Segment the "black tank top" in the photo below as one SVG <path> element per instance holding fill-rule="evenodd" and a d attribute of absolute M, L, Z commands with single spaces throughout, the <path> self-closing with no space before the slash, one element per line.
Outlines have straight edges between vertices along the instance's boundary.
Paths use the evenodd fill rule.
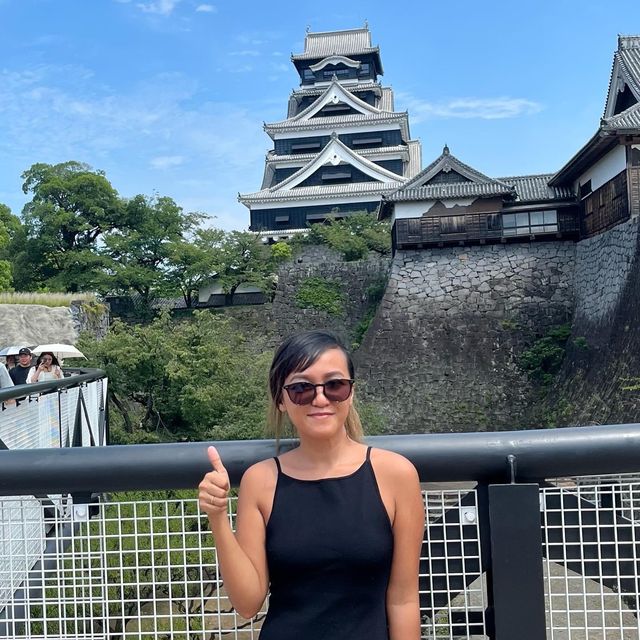
<path fill-rule="evenodd" d="M 363 464 L 349 476 L 312 480 L 295 479 L 283 473 L 277 457 L 278 476 L 272 510 L 266 529 L 266 547 L 270 581 L 269 609 L 260 634 L 260 640 L 388 640 L 388 633 L 385 600 L 393 552 L 393 535 L 388 515 L 382 501 L 370 458 L 370 446 Z"/>

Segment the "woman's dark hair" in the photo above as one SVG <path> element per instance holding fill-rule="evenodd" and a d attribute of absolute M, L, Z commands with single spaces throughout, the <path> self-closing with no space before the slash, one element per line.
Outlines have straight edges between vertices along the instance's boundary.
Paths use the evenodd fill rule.
<path fill-rule="evenodd" d="M 38 367 L 42 361 L 43 356 L 51 356 L 52 360 L 52 365 L 60 366 L 59 362 L 55 355 L 51 352 L 42 352 L 38 357 L 35 366 Z"/>
<path fill-rule="evenodd" d="M 269 414 L 269 424 L 276 437 L 280 438 L 284 421 L 285 414 L 278 408 L 282 401 L 283 386 L 287 377 L 293 373 L 303 371 L 313 364 L 324 352 L 330 349 L 340 349 L 344 354 L 347 361 L 349 376 L 352 380 L 355 376 L 355 368 L 350 354 L 337 336 L 325 330 L 312 330 L 292 335 L 286 339 L 276 351 L 271 366 L 269 374 L 270 405 Z M 345 424 L 346 432 L 352 439 L 360 441 L 363 436 L 361 421 L 355 408 L 352 403 Z"/>

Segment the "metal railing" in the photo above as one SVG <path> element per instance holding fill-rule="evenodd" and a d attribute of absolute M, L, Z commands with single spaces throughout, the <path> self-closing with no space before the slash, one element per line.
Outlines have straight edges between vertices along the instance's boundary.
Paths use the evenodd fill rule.
<path fill-rule="evenodd" d="M 640 424 L 536 431 L 369 437 L 369 443 L 402 453 L 414 462 L 425 485 L 426 523 L 420 575 L 423 638 L 550 640 L 640 638 L 640 480 Z M 49 510 L 41 532 L 25 533 L 25 543 L 46 547 L 35 565 L 25 559 L 26 581 L 13 580 L 0 605 L 0 638 L 208 638 L 257 638 L 264 610 L 253 621 L 237 617 L 226 598 L 206 517 L 198 509 L 195 488 L 209 466 L 205 443 L 167 445 L 112 446 L 101 448 L 0 451 L 0 495 L 60 494 L 67 496 L 55 510 Z M 275 454 L 273 441 L 216 442 L 234 485 L 248 465 Z M 29 521 L 33 506 L 27 497 L 22 506 L 1 504 L 0 521 Z M 159 489 L 171 490 L 163 496 L 143 492 Z"/>

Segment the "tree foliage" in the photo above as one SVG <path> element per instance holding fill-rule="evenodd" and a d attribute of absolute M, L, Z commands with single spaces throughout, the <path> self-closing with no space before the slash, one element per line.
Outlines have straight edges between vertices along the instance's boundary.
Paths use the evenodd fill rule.
<path fill-rule="evenodd" d="M 370 213 L 357 213 L 339 220 L 329 219 L 325 224 L 315 224 L 311 226 L 307 242 L 319 244 L 325 244 L 341 253 L 346 261 L 352 261 L 365 258 L 370 251 L 387 256 L 391 251 L 391 232 L 389 223 L 377 221 Z"/>
<path fill-rule="evenodd" d="M 91 365 L 104 369 L 109 378 L 111 397 L 120 420 L 113 420 L 115 440 L 123 443 L 168 440 L 240 439 L 262 437 L 267 395 L 266 383 L 269 357 L 255 340 L 250 342 L 225 318 L 207 311 L 195 312 L 193 319 L 183 322 L 175 322 L 166 314 L 146 325 L 128 326 L 116 321 L 107 336 L 99 341 L 84 336 L 81 341 L 83 353 L 89 357 Z"/>

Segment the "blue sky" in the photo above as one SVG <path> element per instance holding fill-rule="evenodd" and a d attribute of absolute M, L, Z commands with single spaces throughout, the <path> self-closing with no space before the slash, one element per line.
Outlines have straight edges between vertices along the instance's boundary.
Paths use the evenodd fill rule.
<path fill-rule="evenodd" d="M 27 198 L 22 192 L 20 174 L 34 163 L 79 160 L 104 171 L 121 196 L 158 193 L 174 198 L 186 211 L 201 211 L 214 217 L 211 224 L 227 229 L 248 227 L 248 210 L 236 201 L 237 193 L 259 190 L 269 140 L 261 124 L 285 118 L 288 94 L 300 84 L 289 55 L 302 51 L 306 26 L 316 31 L 361 27 L 367 19 L 374 43 L 380 46 L 385 74 L 381 80 L 395 89 L 397 110 L 409 110 L 412 137 L 423 141 L 423 167 L 439 155 L 445 142 L 460 160 L 493 177 L 557 171 L 596 131 L 603 110 L 617 34 L 640 34 L 640 3 L 636 0 L 617 0 L 616 4 L 599 0 L 534 0 L 446 3 L 429 1 L 406 3 L 354 0 L 342 3 L 208 0 L 0 0 L 0 200 L 18 214 Z"/>

